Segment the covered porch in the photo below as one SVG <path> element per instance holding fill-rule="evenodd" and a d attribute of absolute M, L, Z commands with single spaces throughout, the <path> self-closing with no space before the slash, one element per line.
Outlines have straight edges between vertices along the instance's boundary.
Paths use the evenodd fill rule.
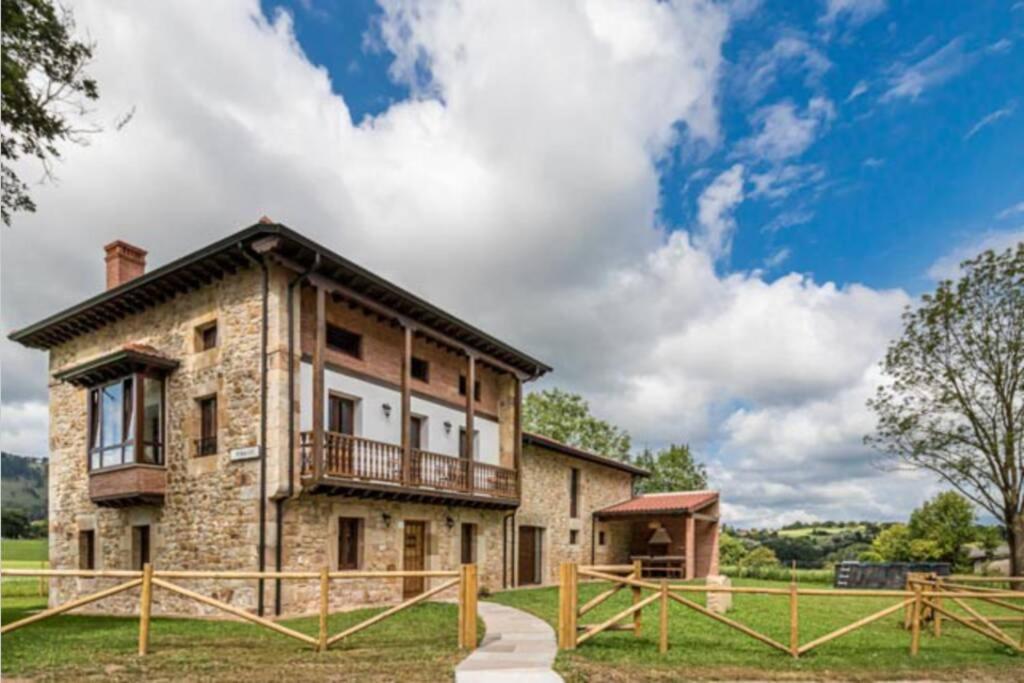
<path fill-rule="evenodd" d="M 641 561 L 644 577 L 684 579 L 701 578 L 718 573 L 719 501 L 719 493 L 714 491 L 694 491 L 644 494 L 595 512 L 595 520 L 629 525 L 629 553 L 631 561 Z"/>

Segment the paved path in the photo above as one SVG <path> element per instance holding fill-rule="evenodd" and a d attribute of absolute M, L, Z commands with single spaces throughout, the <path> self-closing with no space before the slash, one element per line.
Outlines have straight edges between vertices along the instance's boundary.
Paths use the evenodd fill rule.
<path fill-rule="evenodd" d="M 456 667 L 455 683 L 500 683 L 504 682 L 543 683 L 560 683 L 563 679 L 550 668 L 557 652 L 557 646 L 553 629 L 544 621 L 521 610 L 491 602 L 479 601 L 478 613 L 486 625 L 486 634 L 480 646 Z"/>

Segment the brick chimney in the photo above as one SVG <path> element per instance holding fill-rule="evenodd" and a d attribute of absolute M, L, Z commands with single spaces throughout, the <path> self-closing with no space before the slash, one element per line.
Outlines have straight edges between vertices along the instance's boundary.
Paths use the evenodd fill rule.
<path fill-rule="evenodd" d="M 145 273 L 147 251 L 119 240 L 105 246 L 106 258 L 106 284 L 108 291 Z"/>

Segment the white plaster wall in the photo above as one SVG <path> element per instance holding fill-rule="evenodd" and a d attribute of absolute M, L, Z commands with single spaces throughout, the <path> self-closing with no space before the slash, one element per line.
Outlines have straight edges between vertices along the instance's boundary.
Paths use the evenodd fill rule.
<path fill-rule="evenodd" d="M 354 427 L 357 436 L 397 445 L 401 443 L 401 393 L 396 390 L 329 369 L 325 369 L 325 412 L 330 391 L 356 400 Z M 459 453 L 459 428 L 465 426 L 465 412 L 437 402 L 415 396 L 411 398 L 411 414 L 425 418 L 422 449 L 456 457 Z M 499 465 L 499 429 L 496 421 L 477 415 L 474 422 L 478 434 L 477 461 Z M 312 429 L 312 363 L 302 362 L 300 370 L 300 429 L 306 431 Z M 390 416 L 386 417 L 383 408 L 384 403 L 391 406 Z M 446 433 L 444 425 L 446 421 L 451 423 L 451 431 Z"/>

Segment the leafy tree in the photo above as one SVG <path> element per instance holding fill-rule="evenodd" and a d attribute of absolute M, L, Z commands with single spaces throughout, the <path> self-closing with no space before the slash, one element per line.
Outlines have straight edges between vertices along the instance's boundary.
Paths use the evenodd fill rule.
<path fill-rule="evenodd" d="M 915 510 L 911 515 L 909 525 L 910 534 L 913 539 L 926 539 L 935 543 L 937 550 L 936 557 L 931 559 L 940 559 L 954 563 L 963 563 L 964 559 L 963 547 L 975 537 L 974 521 L 975 515 L 972 505 L 967 499 L 952 490 L 939 494 Z"/>
<path fill-rule="evenodd" d="M 879 553 L 873 550 L 868 550 L 859 553 L 857 557 L 858 561 L 863 562 L 880 563 L 885 561 L 885 558 Z"/>
<path fill-rule="evenodd" d="M 747 553 L 747 550 L 743 543 L 729 533 L 721 533 L 719 539 L 719 558 L 720 564 L 727 566 L 738 566 Z"/>
<path fill-rule="evenodd" d="M 72 14 L 48 0 L 4 0 L 0 7 L 0 23 L 2 30 L 2 139 L 0 146 L 2 164 L 2 221 L 10 226 L 12 213 L 19 211 L 34 211 L 35 207 L 25 182 L 9 166 L 23 156 L 35 157 L 42 163 L 45 174 L 49 176 L 51 162 L 60 157 L 58 142 L 80 142 L 83 131 L 74 127 L 70 116 L 85 114 L 85 103 L 98 97 L 97 83 L 83 72 L 92 56 L 92 46 L 73 38 L 74 24 Z"/>
<path fill-rule="evenodd" d="M 707 488 L 707 476 L 705 466 L 695 460 L 688 445 L 678 445 L 672 444 L 668 448 L 658 452 L 656 456 L 651 456 L 650 451 L 646 448 L 636 460 L 636 464 L 652 472 L 652 476 L 640 481 L 637 486 L 639 492 L 646 493 L 674 491 L 699 490 Z"/>
<path fill-rule="evenodd" d="M 0 534 L 4 538 L 16 539 L 30 536 L 30 523 L 28 517 L 23 511 L 16 509 L 3 509 L 0 513 Z"/>
<path fill-rule="evenodd" d="M 918 562 L 933 561 L 943 559 L 941 549 L 939 543 L 931 539 L 917 538 L 910 541 L 909 550 L 909 560 Z"/>
<path fill-rule="evenodd" d="M 621 459 L 628 459 L 630 447 L 630 436 L 625 430 L 593 416 L 588 403 L 582 396 L 554 388 L 528 394 L 523 404 L 523 425 L 525 429 L 578 448 Z"/>
<path fill-rule="evenodd" d="M 920 306 L 904 311 L 902 336 L 891 344 L 881 365 L 888 379 L 868 403 L 878 416 L 877 431 L 865 440 L 903 465 L 932 471 L 1004 525 L 1010 550 L 1011 575 L 1024 575 L 1024 242 L 998 255 L 990 250 L 963 263 L 959 281 L 942 281 L 934 293 L 923 297 Z"/>
<path fill-rule="evenodd" d="M 740 561 L 738 566 L 742 569 L 752 569 L 778 566 L 779 562 L 775 554 L 769 547 L 762 546 L 753 549 L 745 556 Z"/>
<path fill-rule="evenodd" d="M 894 562 L 909 561 L 911 553 L 911 540 L 910 532 L 907 526 L 902 524 L 894 524 L 881 531 L 872 544 L 872 550 L 880 556 L 883 561 Z"/>

